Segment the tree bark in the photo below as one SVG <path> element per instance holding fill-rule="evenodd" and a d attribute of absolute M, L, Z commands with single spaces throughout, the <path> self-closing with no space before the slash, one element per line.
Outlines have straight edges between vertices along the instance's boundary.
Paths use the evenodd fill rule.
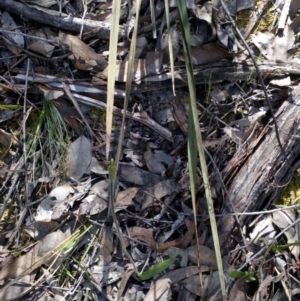
<path fill-rule="evenodd" d="M 276 119 L 279 128 L 280 140 L 285 151 L 286 159 L 283 156 L 277 141 L 274 126 L 272 121 L 264 127 L 261 133 L 250 141 L 245 142 L 226 166 L 222 173 L 225 182 L 228 189 L 228 195 L 230 199 L 226 199 L 225 207 L 229 213 L 233 205 L 235 212 L 251 212 L 260 210 L 267 207 L 278 199 L 279 194 L 292 177 L 294 172 L 300 165 L 300 125 L 299 121 L 300 103 L 300 85 L 298 85 L 287 101 L 285 101 L 276 114 Z M 224 216 L 218 221 L 219 235 L 223 253 L 225 255 L 234 248 L 236 241 L 230 236 L 237 225 L 233 216 Z M 247 222 L 246 216 L 241 215 L 238 219 L 242 228 Z"/>

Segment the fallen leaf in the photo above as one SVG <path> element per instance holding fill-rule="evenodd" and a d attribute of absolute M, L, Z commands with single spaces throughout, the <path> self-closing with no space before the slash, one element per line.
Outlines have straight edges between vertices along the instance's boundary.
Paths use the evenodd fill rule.
<path fill-rule="evenodd" d="M 200 269 L 196 266 L 189 266 L 187 267 L 178 269 L 168 272 L 168 273 L 157 280 L 152 282 L 149 290 L 147 294 L 144 299 L 144 301 L 154 301 L 159 300 L 160 296 L 167 290 L 170 285 L 178 282 L 186 278 L 196 274 L 200 272 L 205 272 L 205 270 Z M 199 275 L 198 278 L 199 280 Z"/>
<path fill-rule="evenodd" d="M 152 186 L 156 184 L 162 180 L 162 177 L 134 166 L 128 164 L 124 164 L 120 163 L 119 167 L 120 177 L 124 179 L 126 181 L 132 183 L 136 185 L 145 186 Z"/>
<path fill-rule="evenodd" d="M 99 251 L 99 259 L 104 262 L 108 263 L 111 262 L 112 258 L 112 254 L 114 250 L 114 238 L 111 229 L 105 228 L 102 236 L 100 240 L 99 241 L 100 250 Z"/>
<path fill-rule="evenodd" d="M 44 40 L 27 37 L 26 39 L 26 43 L 28 50 L 30 50 L 40 54 L 46 57 L 51 57 L 55 48 L 55 45 Z M 29 30 L 28 33 L 29 35 L 42 38 L 45 39 L 53 39 L 57 38 L 55 34 L 51 30 L 50 28 L 44 27 L 46 28 L 41 28 Z"/>
<path fill-rule="evenodd" d="M 157 174 L 163 175 L 165 171 L 165 168 L 163 164 L 157 160 L 157 159 L 152 152 L 150 148 L 147 148 L 149 149 L 145 152 L 144 153 L 144 158 L 146 162 L 146 164 L 149 170 L 154 173 Z"/>
<path fill-rule="evenodd" d="M 40 222 L 35 222 L 25 227 L 24 230 L 26 232 L 33 238 L 37 241 L 40 240 L 56 228 L 57 228 L 59 224 L 58 223 L 53 221 L 49 222 L 38 221 Z"/>
<path fill-rule="evenodd" d="M 142 210 L 143 210 L 154 205 L 154 203 L 155 199 L 159 200 L 167 195 L 177 192 L 181 189 L 181 185 L 178 183 L 173 179 L 169 179 L 160 182 L 155 185 L 155 186 L 148 188 L 144 189 L 145 193 L 145 198 L 142 205 Z"/>
<path fill-rule="evenodd" d="M 37 209 L 35 219 L 36 222 L 40 221 L 41 222 L 51 222 L 53 210 L 54 202 L 54 198 L 48 197 L 40 203 Z"/>
<path fill-rule="evenodd" d="M 219 61 L 226 58 L 232 58 L 237 56 L 242 53 L 242 51 L 235 53 L 228 52 L 220 47 L 215 43 L 209 43 L 198 47 L 192 48 L 192 60 L 193 64 L 197 65 L 201 65 Z M 180 59 L 184 61 L 184 57 L 183 56 L 179 56 Z"/>
<path fill-rule="evenodd" d="M 37 254 L 37 253 L 39 249 L 42 244 L 41 240 L 27 253 L 17 258 L 11 263 L 3 268 L 0 272 L 0 281 L 5 280 L 9 278 L 15 278 L 20 276 L 23 275 L 29 274 L 34 270 L 44 263 L 40 259 L 39 261 L 40 257 Z"/>
<path fill-rule="evenodd" d="M 74 56 L 74 60 L 77 68 L 81 70 L 92 70 L 96 72 L 99 71 L 103 71 L 107 67 L 107 63 L 101 54 L 96 53 L 93 49 L 82 41 L 80 39 L 78 36 L 67 34 L 61 31 L 59 34 L 59 40 L 63 43 L 67 44 L 72 52 Z"/>
<path fill-rule="evenodd" d="M 118 207 L 126 207 L 132 205 L 133 205 L 133 199 L 138 191 L 140 189 L 133 187 L 131 188 L 129 188 L 123 191 L 119 192 L 116 198 L 115 206 Z"/>
<path fill-rule="evenodd" d="M 81 136 L 73 142 L 70 147 L 68 151 L 68 153 L 66 161 L 67 169 L 66 173 L 68 177 L 74 178 L 75 180 L 79 180 L 84 174 L 87 170 L 91 163 L 92 159 L 91 147 L 91 143 L 85 136 Z"/>
<path fill-rule="evenodd" d="M 220 283 L 219 272 L 215 271 L 207 275 L 203 275 L 203 285 L 201 288 L 200 282 L 199 275 L 193 275 L 184 279 L 182 282 L 186 288 L 187 289 L 198 296 L 202 296 L 203 300 L 210 300 L 211 297 L 219 290 L 219 294 L 215 297 L 216 299 L 214 300 L 221 300 L 222 295 L 220 290 L 219 289 L 220 287 Z"/>
<path fill-rule="evenodd" d="M 132 227 L 128 229 L 128 236 L 146 243 L 154 250 L 158 252 L 163 252 L 172 247 L 185 248 L 186 248 L 193 238 L 194 232 L 194 223 L 190 221 L 187 219 L 186 221 L 187 231 L 184 236 L 183 236 L 172 241 L 169 241 L 165 243 L 159 243 L 154 240 L 153 235 L 153 231 L 150 229 L 143 228 L 139 227 Z"/>
<path fill-rule="evenodd" d="M 131 276 L 134 272 L 134 267 L 130 264 L 129 264 L 125 266 L 125 272 L 123 276 L 119 285 L 118 293 L 117 296 L 117 300 L 120 300 L 121 298 L 128 281 Z"/>
<path fill-rule="evenodd" d="M 0 291 L 0 300 L 10 301 L 15 300 L 20 300 L 20 296 L 22 296 L 22 294 L 26 294 L 27 290 L 28 292 L 32 286 L 32 284 L 36 275 L 36 271 L 31 273 L 23 276 L 19 278 L 17 283 L 12 283 L 10 286 L 4 287 L 4 289 Z"/>
<path fill-rule="evenodd" d="M 21 35 L 21 31 L 18 28 L 18 26 L 10 15 L 10 14 L 5 11 L 2 13 L 1 20 L 1 24 L 3 29 L 8 30 L 13 32 L 11 33 L 3 33 L 3 38 L 5 43 L 7 47 L 13 54 L 17 55 L 21 53 L 25 43 L 23 35 Z"/>
<path fill-rule="evenodd" d="M 73 187 L 67 184 L 61 186 L 59 186 L 55 188 L 50 192 L 49 196 L 55 198 L 56 200 L 56 202 L 62 202 L 71 194 L 75 193 L 75 191 Z"/>
<path fill-rule="evenodd" d="M 103 198 L 94 193 L 90 193 L 88 196 L 83 199 L 79 207 L 79 215 L 85 215 L 87 214 L 94 215 L 99 213 L 102 212 L 107 209 L 107 201 Z"/>
<path fill-rule="evenodd" d="M 247 296 L 249 292 L 249 289 L 248 284 L 245 277 L 243 277 L 235 281 L 231 289 L 230 290 L 228 299 L 231 300 L 244 301 L 248 300 Z"/>
<path fill-rule="evenodd" d="M 183 262 L 187 264 L 181 266 L 183 267 L 187 265 L 188 260 L 195 264 L 197 264 L 197 255 L 198 251 L 196 245 L 194 245 L 184 249 L 175 248 L 171 248 L 165 251 L 164 254 L 165 255 L 169 256 L 171 258 L 175 258 L 175 257 L 179 258 L 184 259 Z M 214 251 L 205 246 L 201 245 L 199 246 L 200 250 L 200 257 L 201 265 L 205 266 L 209 269 L 216 270 L 217 268 L 216 256 Z"/>

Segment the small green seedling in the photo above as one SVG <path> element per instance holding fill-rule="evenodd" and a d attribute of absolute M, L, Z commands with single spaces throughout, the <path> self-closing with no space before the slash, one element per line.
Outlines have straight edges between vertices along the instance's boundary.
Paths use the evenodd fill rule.
<path fill-rule="evenodd" d="M 140 280 L 145 281 L 151 279 L 166 269 L 173 264 L 176 260 L 176 258 L 172 258 L 164 261 L 155 265 L 139 275 Z"/>
<path fill-rule="evenodd" d="M 230 277 L 236 280 L 240 279 L 241 278 L 246 278 L 246 282 L 256 282 L 258 280 L 257 277 L 257 272 L 240 271 L 234 270 L 233 271 L 229 271 L 228 274 Z"/>

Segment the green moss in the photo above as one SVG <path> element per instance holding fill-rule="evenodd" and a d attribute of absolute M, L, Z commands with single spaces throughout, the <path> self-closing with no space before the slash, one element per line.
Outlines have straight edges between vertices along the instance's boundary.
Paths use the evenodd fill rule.
<path fill-rule="evenodd" d="M 293 178 L 290 182 L 283 190 L 280 196 L 278 203 L 279 205 L 283 205 L 287 206 L 295 204 L 300 204 L 300 169 L 298 169 L 297 172 L 297 176 Z"/>
<path fill-rule="evenodd" d="M 95 119 L 95 122 L 101 124 L 99 125 L 106 128 L 106 111 L 102 109 L 94 107 L 91 107 L 89 111 L 90 117 L 93 119 Z M 116 120 L 116 116 L 114 115 L 113 114 L 112 127 L 113 130 L 116 129 L 117 125 Z"/>
<path fill-rule="evenodd" d="M 246 28 L 248 24 L 249 20 L 251 16 L 251 11 L 249 10 L 242 10 L 237 13 L 237 17 L 236 24 L 238 27 L 239 28 Z"/>
<path fill-rule="evenodd" d="M 269 32 L 270 28 L 274 21 L 275 14 L 274 7 L 270 1 L 268 6 L 267 6 L 262 14 L 262 16 L 256 23 L 252 30 L 252 34 L 254 34 L 259 31 L 260 32 Z M 254 12 L 252 12 L 249 10 L 243 10 L 237 13 L 237 18 L 236 23 L 239 28 L 246 28 Z M 254 11 L 256 12 L 260 5 L 262 1 L 263 0 L 258 0 L 255 2 L 255 6 Z"/>
<path fill-rule="evenodd" d="M 91 117 L 91 118 L 96 119 L 97 119 L 98 122 L 103 126 L 105 126 L 106 120 L 106 111 L 102 109 L 95 107 L 91 107 L 89 111 L 89 113 Z"/>

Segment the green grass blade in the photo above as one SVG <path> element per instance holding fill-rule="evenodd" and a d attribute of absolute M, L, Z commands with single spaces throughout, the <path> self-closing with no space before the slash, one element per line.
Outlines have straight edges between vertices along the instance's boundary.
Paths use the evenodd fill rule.
<path fill-rule="evenodd" d="M 197 218 L 196 206 L 197 174 L 197 154 L 196 135 L 194 121 L 193 119 L 191 106 L 189 106 L 189 111 L 188 120 L 189 124 L 188 141 L 188 162 L 189 174 L 191 194 L 193 207 L 193 211 L 195 227 L 195 235 L 198 255 L 197 258 L 197 264 L 200 269 L 201 263 L 201 255 L 199 247 L 200 244 L 198 235 Z M 200 278 L 199 279 L 202 286 L 202 277 L 201 273 L 199 274 Z"/>
<path fill-rule="evenodd" d="M 140 275 L 131 256 L 127 250 L 122 234 L 116 215 L 114 207 L 115 196 L 114 189 L 114 185 L 117 173 L 121 152 L 122 148 L 122 144 L 124 136 L 125 120 L 128 102 L 130 95 L 131 88 L 132 84 L 132 79 L 134 70 L 134 66 L 136 45 L 138 27 L 139 13 L 141 2 L 141 0 L 137 0 L 136 5 L 136 20 L 132 37 L 130 50 L 129 55 L 128 68 L 126 80 L 125 91 L 124 109 L 123 112 L 122 122 L 118 144 L 118 146 L 115 163 L 113 159 L 112 159 L 109 166 L 110 193 L 110 202 L 113 220 L 115 225 L 118 237 L 121 243 L 123 252 L 124 252 L 133 266 L 137 275 Z"/>
<path fill-rule="evenodd" d="M 125 124 L 126 114 L 128 103 L 130 96 L 132 84 L 132 80 L 134 71 L 134 66 L 136 49 L 137 35 L 138 31 L 139 13 L 140 8 L 141 4 L 141 0 L 137 0 L 136 3 L 136 17 L 135 24 L 132 36 L 130 47 L 128 65 L 128 69 L 126 78 L 125 91 L 125 97 L 124 102 L 122 122 L 120 132 L 116 157 L 116 168 L 118 171 L 119 162 L 121 154 L 122 147 L 124 135 Z"/>
<path fill-rule="evenodd" d="M 106 126 L 106 159 L 109 160 L 109 155 L 111 136 L 112 128 L 113 112 L 114 98 L 115 80 L 116 76 L 117 56 L 117 52 L 118 36 L 119 26 L 120 10 L 121 0 L 113 0 L 112 11 L 112 19 L 110 35 L 109 52 L 108 76 L 107 93 L 107 103 Z"/>
<path fill-rule="evenodd" d="M 187 12 L 186 5 L 186 1 L 182 0 L 177 0 L 177 2 L 181 20 L 183 41 L 185 60 L 187 72 L 188 84 L 190 96 L 190 102 L 191 110 L 193 118 L 193 123 L 195 127 L 196 140 L 202 173 L 204 185 L 206 198 L 208 206 L 210 222 L 213 238 L 215 250 L 216 254 L 221 286 L 223 298 L 226 298 L 225 282 L 221 253 L 217 229 L 216 221 L 214 213 L 214 208 L 212 199 L 208 173 L 202 139 L 200 126 L 198 120 L 197 108 L 196 101 L 196 93 L 192 62 L 191 61 L 190 27 L 189 25 Z"/>
<path fill-rule="evenodd" d="M 139 276 L 140 280 L 145 281 L 151 279 L 166 269 L 173 264 L 176 260 L 176 258 L 172 258 L 164 261 L 153 266 L 141 274 Z"/>

